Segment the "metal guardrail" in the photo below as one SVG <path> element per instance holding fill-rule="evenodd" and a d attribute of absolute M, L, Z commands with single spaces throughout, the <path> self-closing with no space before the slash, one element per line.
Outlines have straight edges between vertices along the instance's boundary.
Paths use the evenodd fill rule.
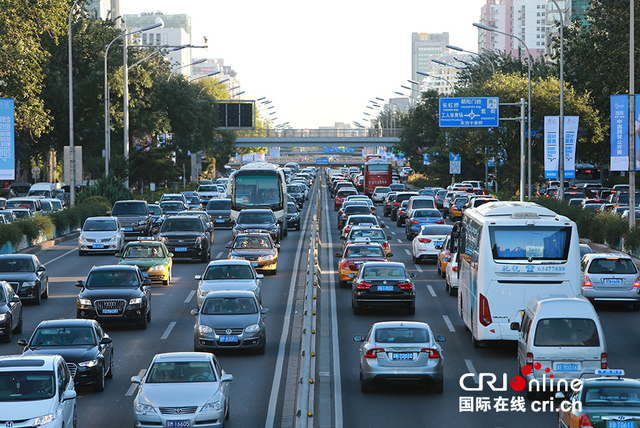
<path fill-rule="evenodd" d="M 235 131 L 237 138 L 293 138 L 297 139 L 304 138 L 351 138 L 374 137 L 400 137 L 402 130 L 401 128 L 366 128 L 344 129 L 337 129 L 332 128 L 328 129 L 269 129 L 239 130 Z"/>

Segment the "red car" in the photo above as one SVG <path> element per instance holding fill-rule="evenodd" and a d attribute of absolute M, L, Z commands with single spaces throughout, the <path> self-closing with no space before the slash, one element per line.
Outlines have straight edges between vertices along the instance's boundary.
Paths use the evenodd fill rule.
<path fill-rule="evenodd" d="M 335 197 L 334 204 L 334 211 L 338 211 L 340 208 L 344 200 L 347 197 L 351 195 L 357 195 L 358 193 L 356 189 L 352 188 L 346 188 L 338 191 Z"/>

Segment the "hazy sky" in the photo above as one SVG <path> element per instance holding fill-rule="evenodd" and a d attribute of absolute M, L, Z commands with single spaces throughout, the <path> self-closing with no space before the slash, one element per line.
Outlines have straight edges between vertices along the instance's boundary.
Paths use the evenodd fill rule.
<path fill-rule="evenodd" d="M 478 31 L 471 23 L 479 21 L 481 7 L 487 0 L 450 0 L 394 1 L 326 0 L 317 2 L 286 0 L 259 1 L 253 0 L 219 1 L 195 0 L 120 0 L 121 14 L 161 11 L 166 14 L 188 13 L 192 19 L 193 44 L 201 44 L 205 35 L 208 39 L 208 53 L 194 51 L 194 57 L 221 58 L 238 73 L 244 100 L 265 97 L 273 102 L 277 124 L 287 122 L 295 129 L 333 126 L 335 122 L 363 122 L 369 101 L 377 97 L 387 99 L 397 97 L 395 91 L 409 93 L 401 88 L 411 77 L 411 32 L 436 33 L 449 32 L 451 44 L 476 52 Z"/>

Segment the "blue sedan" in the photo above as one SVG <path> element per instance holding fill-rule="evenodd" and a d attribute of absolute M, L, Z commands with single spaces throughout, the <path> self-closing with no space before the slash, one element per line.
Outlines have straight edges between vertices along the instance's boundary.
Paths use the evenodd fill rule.
<path fill-rule="evenodd" d="M 434 224 L 445 224 L 442 215 L 438 209 L 415 209 L 405 221 L 406 236 L 408 240 L 412 241 L 415 236 L 423 225 Z"/>

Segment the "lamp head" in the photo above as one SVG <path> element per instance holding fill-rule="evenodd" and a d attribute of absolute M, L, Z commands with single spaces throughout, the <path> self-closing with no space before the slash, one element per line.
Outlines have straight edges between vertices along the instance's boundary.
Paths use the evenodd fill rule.
<path fill-rule="evenodd" d="M 456 46 L 450 45 L 446 45 L 447 48 L 458 51 L 465 51 L 461 48 Z"/>
<path fill-rule="evenodd" d="M 473 23 L 473 27 L 474 26 L 483 30 L 484 30 L 492 32 L 496 29 L 491 27 L 490 27 L 483 24 L 477 23 Z"/>

